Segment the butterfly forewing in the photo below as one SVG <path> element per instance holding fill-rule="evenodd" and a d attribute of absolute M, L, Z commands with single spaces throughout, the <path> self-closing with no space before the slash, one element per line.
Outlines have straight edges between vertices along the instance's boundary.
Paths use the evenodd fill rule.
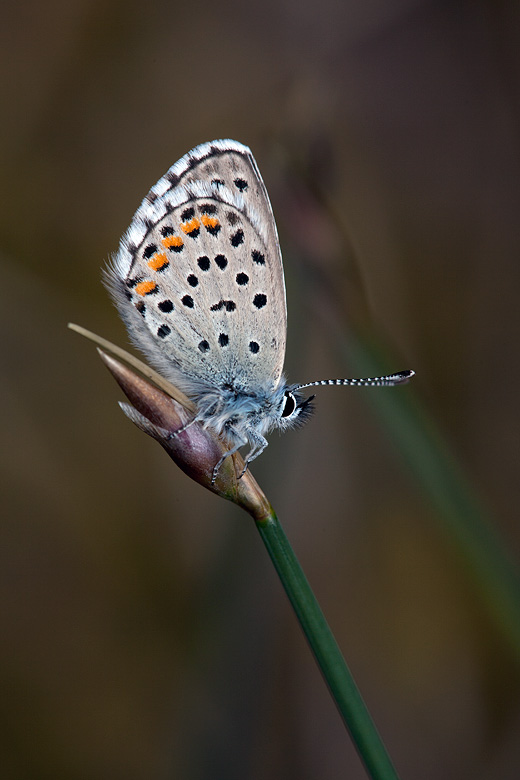
<path fill-rule="evenodd" d="M 233 141 L 216 141 L 196 148 L 174 165 L 152 189 L 136 213 L 113 264 L 110 283 L 117 304 L 135 342 L 166 375 L 188 392 L 199 382 L 216 388 L 229 383 L 246 392 L 276 386 L 281 375 L 285 351 L 286 325 L 286 306 L 282 264 L 275 224 L 266 190 L 249 149 Z"/>

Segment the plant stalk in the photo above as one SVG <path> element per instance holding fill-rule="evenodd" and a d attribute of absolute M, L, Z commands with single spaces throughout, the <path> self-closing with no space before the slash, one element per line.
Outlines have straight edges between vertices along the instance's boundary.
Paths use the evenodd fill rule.
<path fill-rule="evenodd" d="M 273 511 L 268 518 L 256 523 L 258 530 L 272 560 L 332 696 L 370 777 L 376 780 L 399 780 L 397 773 L 332 633 L 279 521 Z"/>

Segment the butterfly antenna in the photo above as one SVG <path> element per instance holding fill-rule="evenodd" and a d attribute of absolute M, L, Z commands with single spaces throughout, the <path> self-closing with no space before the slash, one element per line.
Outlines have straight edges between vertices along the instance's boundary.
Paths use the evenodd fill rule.
<path fill-rule="evenodd" d="M 314 381 L 310 383 L 298 385 L 295 390 L 303 389 L 308 387 L 328 385 L 345 386 L 394 386 L 408 383 L 415 373 L 413 370 L 407 370 L 379 377 L 361 378 L 335 379 Z"/>

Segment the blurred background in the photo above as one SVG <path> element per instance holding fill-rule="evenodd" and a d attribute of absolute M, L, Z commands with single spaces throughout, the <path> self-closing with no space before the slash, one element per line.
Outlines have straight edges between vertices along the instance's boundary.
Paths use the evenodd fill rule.
<path fill-rule="evenodd" d="M 186 478 L 153 441 L 134 428 L 116 406 L 122 395 L 90 344 L 65 328 L 70 319 L 127 348 L 128 337 L 100 281 L 100 271 L 148 189 L 177 159 L 198 143 L 228 136 L 251 146 L 271 196 L 284 255 L 289 315 L 287 374 L 294 382 L 415 368 L 417 375 L 410 387 L 397 389 L 318 388 L 317 413 L 305 428 L 271 440 L 252 470 L 278 512 L 403 780 L 517 778 L 520 771 L 520 613 L 517 563 L 520 557 L 518 442 L 520 227 L 520 7 L 513 1 L 346 0 L 195 3 L 74 0 L 4 5 L 0 35 L 2 123 L 0 148 L 2 301 L 2 519 L 0 525 L 2 734 L 0 775 L 4 778 L 247 780 L 365 777 L 250 518 Z"/>

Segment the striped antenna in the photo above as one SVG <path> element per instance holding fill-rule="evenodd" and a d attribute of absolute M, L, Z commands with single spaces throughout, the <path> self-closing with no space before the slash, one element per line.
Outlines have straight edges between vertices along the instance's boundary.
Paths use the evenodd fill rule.
<path fill-rule="evenodd" d="M 312 383 L 298 385 L 294 390 L 300 390 L 308 387 L 328 385 L 345 386 L 392 386 L 406 384 L 416 373 L 412 370 L 407 370 L 379 377 L 322 380 L 311 382 Z"/>

